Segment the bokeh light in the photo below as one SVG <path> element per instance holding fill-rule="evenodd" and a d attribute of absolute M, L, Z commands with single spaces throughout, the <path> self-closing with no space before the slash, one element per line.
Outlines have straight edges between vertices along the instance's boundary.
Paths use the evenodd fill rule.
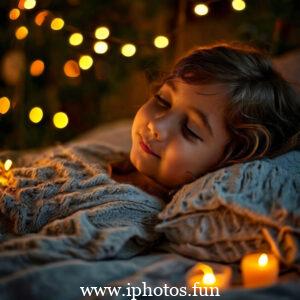
<path fill-rule="evenodd" d="M 109 29 L 107 27 L 103 26 L 102 27 L 98 27 L 95 31 L 95 37 L 100 40 L 103 40 L 109 37 L 110 33 Z"/>
<path fill-rule="evenodd" d="M 95 43 L 94 46 L 94 51 L 99 54 L 105 54 L 103 53 L 107 52 L 108 48 L 108 44 L 106 42 L 102 41 L 99 41 Z"/>
<path fill-rule="evenodd" d="M 195 5 L 194 10 L 195 14 L 200 15 L 198 16 L 203 16 L 207 14 L 208 14 L 209 10 L 208 6 L 205 4 L 202 3 Z"/>
<path fill-rule="evenodd" d="M 6 97 L 1 97 L 0 100 L 0 114 L 6 114 L 10 108 L 10 100 Z"/>
<path fill-rule="evenodd" d="M 24 8 L 30 10 L 28 9 L 33 9 L 36 5 L 36 0 L 25 0 L 24 4 Z"/>
<path fill-rule="evenodd" d="M 11 20 L 15 20 L 19 18 L 20 14 L 20 10 L 17 8 L 13 8 L 15 9 L 11 9 L 9 13 L 9 17 Z"/>
<path fill-rule="evenodd" d="M 53 123 L 56 128 L 61 129 L 65 128 L 68 124 L 69 121 L 68 118 L 67 114 L 63 112 L 57 112 L 53 117 Z"/>
<path fill-rule="evenodd" d="M 18 27 L 15 33 L 15 35 L 18 40 L 22 40 L 26 38 L 28 34 L 28 30 L 26 26 L 22 26 Z"/>
<path fill-rule="evenodd" d="M 80 57 L 79 61 L 79 65 L 82 70 L 88 70 L 93 64 L 93 58 L 91 56 L 87 55 L 84 55 Z"/>
<path fill-rule="evenodd" d="M 169 41 L 167 37 L 165 36 L 160 36 L 162 35 L 158 36 L 154 39 L 154 43 L 155 47 L 160 48 L 164 48 L 168 46 L 169 45 Z"/>
<path fill-rule="evenodd" d="M 20 28 L 19 26 L 15 32 L 15 35 L 18 40 L 21 40 L 26 38 L 28 34 L 28 30 L 27 27 L 23 26 L 20 26 Z"/>
<path fill-rule="evenodd" d="M 49 14 L 50 13 L 46 10 L 44 10 L 40 12 L 36 15 L 34 22 L 35 20 L 36 25 L 41 26 L 44 22 L 46 18 Z"/>
<path fill-rule="evenodd" d="M 246 8 L 246 4 L 245 1 L 241 0 L 233 0 L 232 2 L 232 6 L 234 10 L 239 11 L 241 11 L 245 9 Z"/>
<path fill-rule="evenodd" d="M 69 38 L 69 42 L 71 45 L 76 46 L 80 45 L 83 41 L 83 35 L 80 33 L 73 33 Z"/>
<path fill-rule="evenodd" d="M 33 76 L 38 76 L 42 74 L 44 70 L 45 66 L 43 61 L 38 59 L 39 60 L 36 60 L 31 63 L 30 70 L 30 74 Z"/>
<path fill-rule="evenodd" d="M 20 9 L 24 9 L 24 6 L 25 0 L 19 0 L 18 4 L 18 8 Z"/>
<path fill-rule="evenodd" d="M 68 60 L 64 65 L 64 72 L 66 76 L 73 78 L 79 77 L 80 75 L 80 69 L 77 62 L 74 60 Z"/>
<path fill-rule="evenodd" d="M 34 107 L 30 110 L 29 115 L 29 117 L 30 121 L 34 123 L 38 123 L 42 120 L 43 116 L 43 110 L 39 107 Z"/>
<path fill-rule="evenodd" d="M 51 29 L 56 30 L 61 30 L 64 26 L 64 20 L 61 18 L 54 18 L 51 23 Z"/>
<path fill-rule="evenodd" d="M 130 43 L 126 44 L 121 47 L 121 51 L 122 55 L 126 56 L 124 57 L 129 57 L 133 56 L 136 52 L 136 47 L 132 44 L 128 44 Z"/>

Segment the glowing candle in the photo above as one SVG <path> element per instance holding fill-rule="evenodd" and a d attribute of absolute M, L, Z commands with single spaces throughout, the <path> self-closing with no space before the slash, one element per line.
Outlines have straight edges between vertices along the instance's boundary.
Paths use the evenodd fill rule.
<path fill-rule="evenodd" d="M 0 185 L 4 186 L 8 186 L 10 179 L 11 181 L 12 175 L 12 171 L 11 173 L 10 169 L 12 165 L 12 161 L 9 159 L 7 159 L 4 164 L 0 161 Z"/>
<path fill-rule="evenodd" d="M 213 264 L 209 265 L 201 263 L 197 263 L 186 275 L 186 283 L 190 290 L 195 290 L 195 287 L 216 287 L 221 289 L 229 288 L 232 274 L 231 268 L 229 267 L 217 264 Z"/>
<path fill-rule="evenodd" d="M 244 256 L 241 262 L 241 266 L 243 281 L 245 287 L 258 287 L 270 285 L 276 282 L 278 277 L 279 269 L 279 264 L 277 259 L 274 255 L 270 254 L 262 253 L 252 253 Z"/>

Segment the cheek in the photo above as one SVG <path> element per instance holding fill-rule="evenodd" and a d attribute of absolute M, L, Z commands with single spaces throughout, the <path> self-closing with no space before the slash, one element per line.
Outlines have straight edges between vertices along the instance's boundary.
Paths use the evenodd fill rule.
<path fill-rule="evenodd" d="M 186 172 L 190 167 L 190 166 L 195 164 L 195 160 L 191 160 L 191 157 L 195 157 L 195 153 L 192 151 L 190 146 L 183 142 L 179 142 L 175 143 L 171 146 L 167 147 L 163 161 L 162 160 L 161 173 L 165 178 L 169 178 L 174 181 L 175 180 L 182 179 L 186 177 Z"/>

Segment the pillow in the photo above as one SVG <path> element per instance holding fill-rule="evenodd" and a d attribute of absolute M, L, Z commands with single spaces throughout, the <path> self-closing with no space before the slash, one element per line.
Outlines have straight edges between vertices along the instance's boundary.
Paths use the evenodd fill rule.
<path fill-rule="evenodd" d="M 230 263 L 239 261 L 247 253 L 257 251 L 273 251 L 284 263 L 291 263 L 295 260 L 297 255 L 300 219 L 299 213 L 300 193 L 300 151 L 292 151 L 273 159 L 267 158 L 234 165 L 207 174 L 191 183 L 184 185 L 174 196 L 171 201 L 158 215 L 160 222 L 155 229 L 165 235 L 168 241 L 166 248 L 196 259 Z"/>

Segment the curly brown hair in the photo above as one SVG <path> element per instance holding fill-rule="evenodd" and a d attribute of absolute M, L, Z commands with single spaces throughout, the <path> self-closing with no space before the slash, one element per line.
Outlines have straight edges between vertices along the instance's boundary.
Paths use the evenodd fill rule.
<path fill-rule="evenodd" d="M 178 78 L 189 84 L 195 85 L 199 84 L 222 83 L 228 87 L 229 99 L 225 114 L 225 122 L 232 139 L 225 147 L 224 158 L 214 169 L 220 168 L 233 163 L 238 163 L 268 157 L 273 157 L 295 149 L 300 149 L 300 101 L 298 96 L 287 81 L 273 68 L 271 60 L 265 52 L 251 46 L 234 42 L 218 44 L 194 48 L 176 62 L 171 72 L 167 74 L 156 84 L 155 89 L 159 88 L 165 81 Z"/>

